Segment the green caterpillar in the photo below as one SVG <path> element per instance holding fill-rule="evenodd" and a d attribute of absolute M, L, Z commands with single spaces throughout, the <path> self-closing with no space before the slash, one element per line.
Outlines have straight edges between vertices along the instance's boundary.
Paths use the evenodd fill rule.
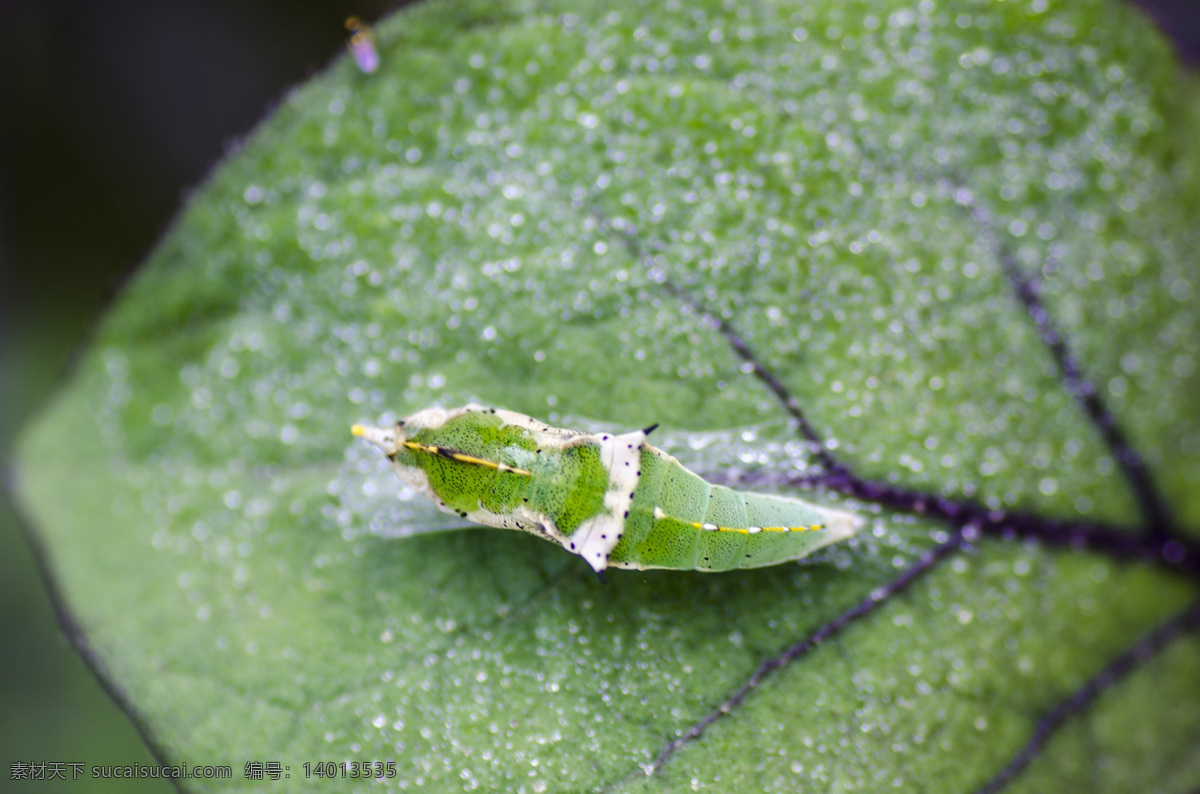
<path fill-rule="evenodd" d="M 388 429 L 354 425 L 351 433 L 381 447 L 405 484 L 429 496 L 441 510 L 482 525 L 527 531 L 582 557 L 601 576 L 607 567 L 634 569 L 660 568 L 716 571 L 767 566 L 803 557 L 822 547 L 852 536 L 863 522 L 852 514 L 788 498 L 741 492 L 708 483 L 645 439 L 653 427 L 623 434 L 587 433 L 549 426 L 523 414 L 475 405 L 454 409 L 431 408 L 412 415 Z"/>

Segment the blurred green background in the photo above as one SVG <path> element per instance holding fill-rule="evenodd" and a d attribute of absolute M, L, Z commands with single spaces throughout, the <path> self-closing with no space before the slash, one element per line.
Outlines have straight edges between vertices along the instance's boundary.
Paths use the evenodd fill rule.
<path fill-rule="evenodd" d="M 260 0 L 251 4 L 229 0 L 95 0 L 91 2 L 0 0 L 0 456 L 5 457 L 20 424 L 43 403 L 69 369 L 71 358 L 122 277 L 143 258 L 174 215 L 187 188 L 197 184 L 237 138 L 248 132 L 289 86 L 302 81 L 340 52 L 345 36 L 343 21 L 352 13 L 371 21 L 398 3 L 366 0 Z M 12 762 L 72 762 L 115 765 L 153 762 L 131 721 L 113 703 L 62 634 L 28 534 L 4 496 L 0 499 L 0 789 L 9 790 Z M 1200 4 L 1192 0 L 1143 1 L 1194 64 L 1200 51 Z M 18 788 L 41 791 L 171 791 L 163 781 L 80 781 L 72 783 L 31 782 Z M 194 759 L 194 763 L 226 764 L 227 759 Z"/>

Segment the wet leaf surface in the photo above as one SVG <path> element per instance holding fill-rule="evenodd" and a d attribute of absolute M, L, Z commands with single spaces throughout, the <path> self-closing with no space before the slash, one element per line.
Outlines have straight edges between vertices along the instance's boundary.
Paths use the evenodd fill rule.
<path fill-rule="evenodd" d="M 186 790 L 272 786 L 243 778 L 245 761 L 281 761 L 295 786 L 358 788 L 313 777 L 306 763 L 395 761 L 381 788 L 886 790 L 966 791 L 985 784 L 1029 741 L 1039 718 L 1197 596 L 1195 577 L 1093 548 L 1059 549 L 987 532 L 818 648 L 779 669 L 648 778 L 640 772 L 770 660 L 894 579 L 960 526 L 839 490 L 780 402 L 714 323 L 723 318 L 793 399 L 838 463 L 858 479 L 981 509 L 1135 534 L 1200 525 L 1200 321 L 1196 308 L 1196 150 L 1180 108 L 1196 105 L 1166 46 L 1135 11 L 1106 2 L 1046 3 L 472 3 L 426 4 L 379 27 L 380 71 L 363 75 L 347 58 L 293 94 L 200 191 L 108 315 L 67 389 L 24 437 L 16 483 L 92 656 L 169 762 L 234 764 L 233 782 L 187 781 Z M 661 422 L 659 443 L 705 476 L 857 508 L 872 519 L 862 537 L 801 563 L 729 574 L 613 571 L 603 587 L 580 560 L 524 534 L 459 527 L 400 485 L 377 454 L 348 435 L 352 422 L 385 423 L 424 407 L 477 400 L 565 425 L 627 429 Z M 1050 741 L 1012 789 L 1189 790 L 1200 783 L 1200 641 L 1186 633 L 1106 691 Z M 1040 303 L 1146 470 L 1171 526 L 1152 527 L 1122 460 L 1069 387 L 1012 275 L 1034 282 Z"/>

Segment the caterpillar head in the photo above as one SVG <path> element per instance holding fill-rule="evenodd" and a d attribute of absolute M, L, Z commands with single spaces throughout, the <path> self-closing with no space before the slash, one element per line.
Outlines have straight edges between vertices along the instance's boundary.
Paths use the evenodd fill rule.
<path fill-rule="evenodd" d="M 403 440 L 403 425 L 399 424 L 389 428 L 382 428 L 356 424 L 351 427 L 352 434 L 378 446 L 388 455 L 394 455 L 399 448 Z"/>

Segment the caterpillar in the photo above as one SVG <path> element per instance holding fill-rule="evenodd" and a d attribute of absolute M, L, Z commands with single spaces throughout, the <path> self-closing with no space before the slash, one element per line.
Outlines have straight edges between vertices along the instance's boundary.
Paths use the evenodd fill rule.
<path fill-rule="evenodd" d="M 793 560 L 855 534 L 864 522 L 853 514 L 789 498 L 742 492 L 706 482 L 669 454 L 647 442 L 647 436 L 656 426 L 620 434 L 583 432 L 550 426 L 520 413 L 472 404 L 456 409 L 431 408 L 415 413 L 388 429 L 354 424 L 352 433 L 381 448 L 405 485 L 430 497 L 439 509 L 480 525 L 526 531 L 582 557 L 602 577 L 606 568 L 643 569 L 654 568 L 719 571 L 766 566 Z"/>

